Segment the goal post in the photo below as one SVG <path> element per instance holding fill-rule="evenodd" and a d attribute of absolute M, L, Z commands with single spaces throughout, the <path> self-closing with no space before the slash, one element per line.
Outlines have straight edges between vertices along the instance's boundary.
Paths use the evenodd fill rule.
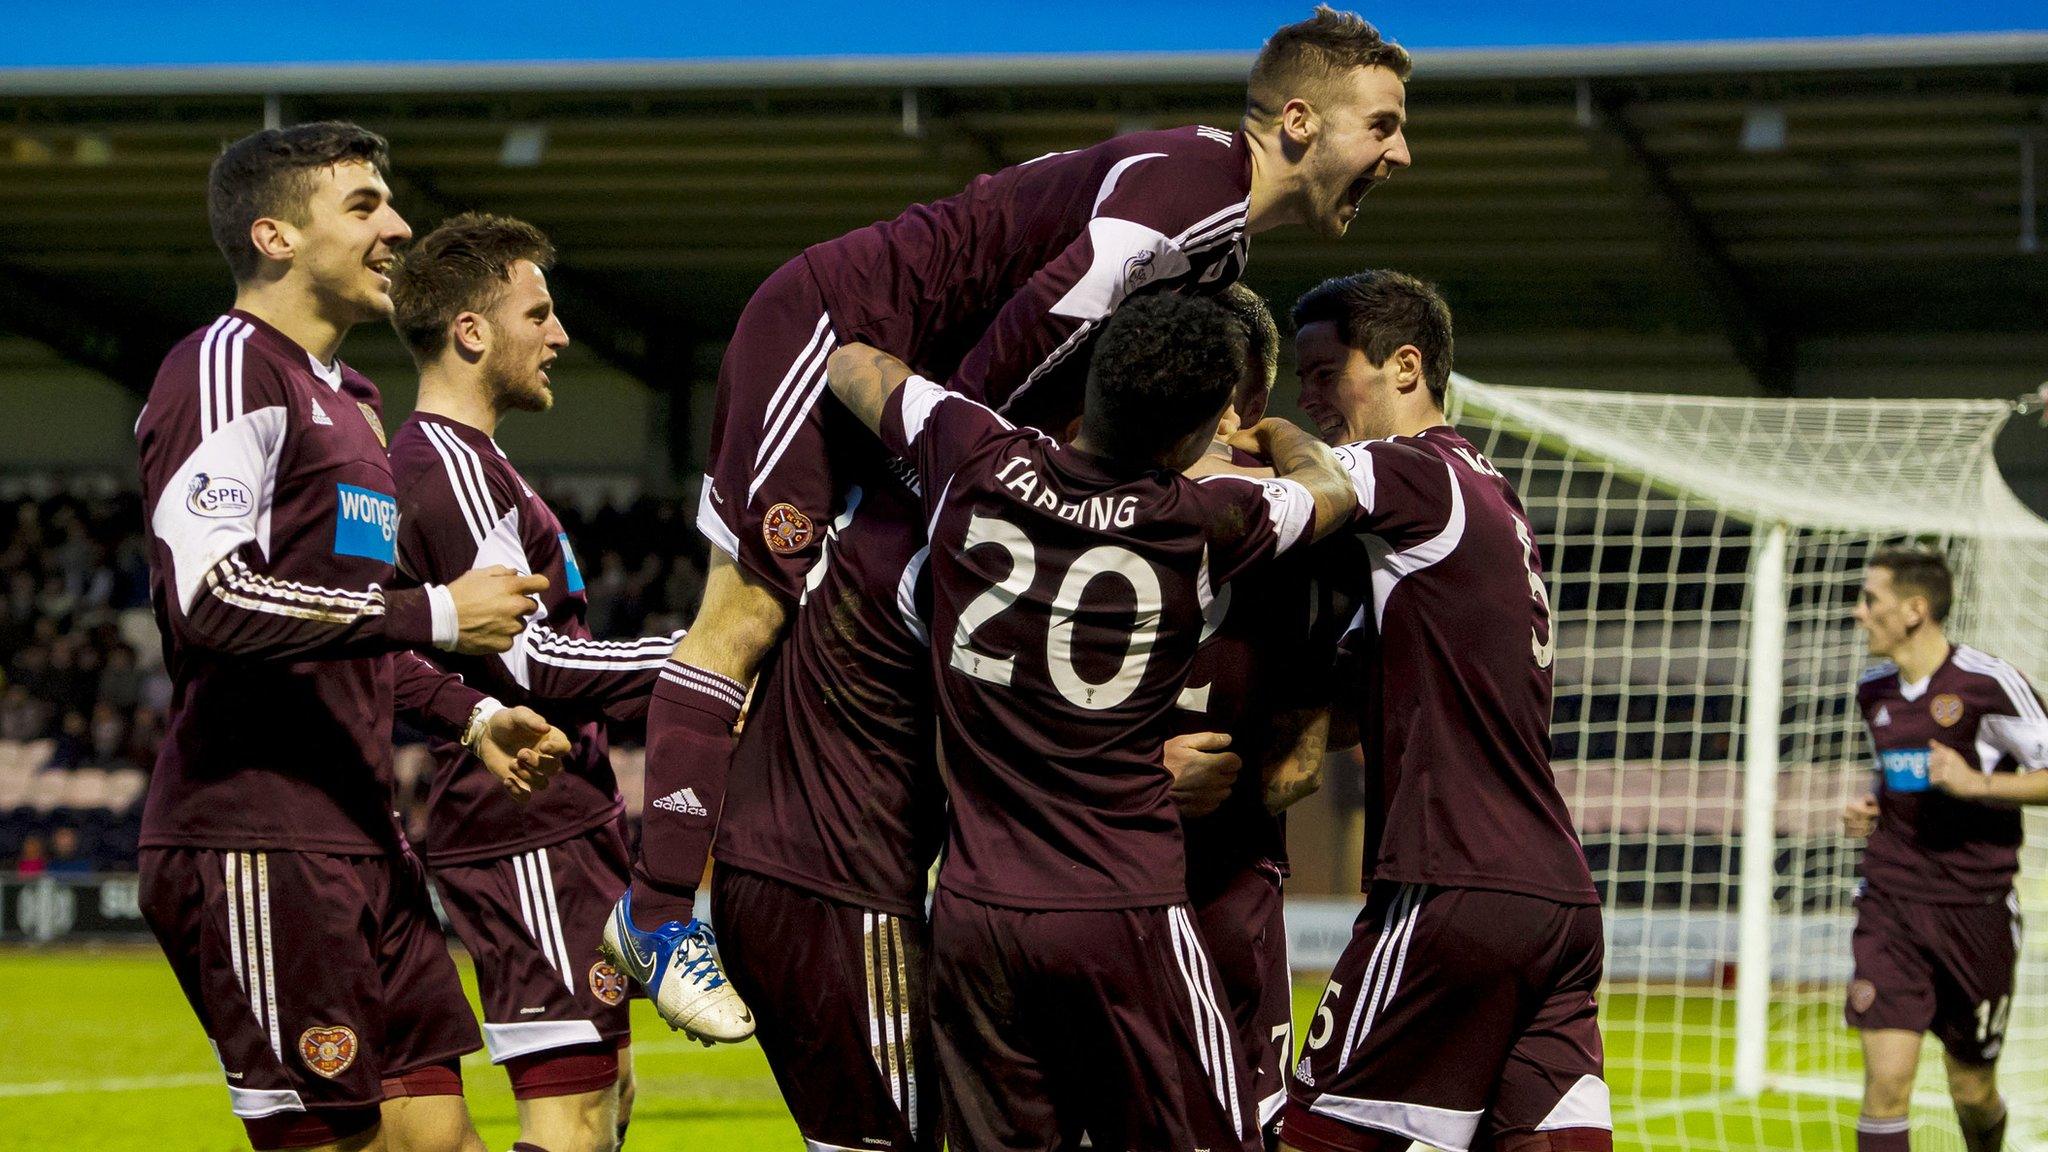
<path fill-rule="evenodd" d="M 1957 603 L 1950 634 L 2015 662 L 2039 683 L 2048 671 L 2048 526 L 2017 502 L 1996 469 L 1991 448 L 2014 408 L 2001 401 L 1890 401 L 1700 397 L 1495 386 L 1455 375 L 1451 417 L 1521 492 L 1544 551 L 1557 642 L 1554 762 L 1605 900 L 1610 954 L 1602 1004 L 1619 1145 L 1679 1149 L 1851 1149 L 1860 1084 L 1858 1041 L 1843 1022 L 1858 845 L 1841 833 L 1841 805 L 1870 784 L 1868 740 L 1853 704 L 1857 673 L 1871 662 L 1850 618 L 1868 555 L 1883 544 L 1920 540 L 1945 549 L 1957 574 Z M 1999 1080 L 2012 1108 L 2011 1147 L 2048 1147 L 2048 940 L 2026 942 Z M 1915 1148 L 1956 1147 L 1936 1042 L 1929 1039 L 1915 1103 Z M 2029 809 L 2019 895 L 2034 927 L 2047 920 L 2048 818 Z"/>

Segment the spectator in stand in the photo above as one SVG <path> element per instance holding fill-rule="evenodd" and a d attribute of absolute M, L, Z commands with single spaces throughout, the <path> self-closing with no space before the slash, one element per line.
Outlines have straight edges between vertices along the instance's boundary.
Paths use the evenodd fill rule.
<path fill-rule="evenodd" d="M 82 854 L 81 838 L 77 829 L 69 826 L 58 826 L 52 832 L 50 838 L 50 852 L 44 871 L 51 875 L 85 875 L 95 871 L 94 861 Z"/>
<path fill-rule="evenodd" d="M 24 838 L 16 868 L 17 875 L 24 878 L 42 875 L 49 868 L 43 839 L 40 835 L 32 833 Z"/>

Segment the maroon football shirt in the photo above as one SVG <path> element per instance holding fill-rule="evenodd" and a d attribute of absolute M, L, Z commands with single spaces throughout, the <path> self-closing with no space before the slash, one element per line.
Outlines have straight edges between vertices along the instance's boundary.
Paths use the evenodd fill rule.
<path fill-rule="evenodd" d="M 1128 294 L 1153 290 L 1219 292 L 1242 275 L 1249 250 L 1245 230 L 1251 174 L 1249 149 L 1241 136 L 1218 128 L 1194 126 L 1122 135 L 1092 147 L 1048 155 L 975 178 L 962 192 L 818 245 L 804 253 L 842 343 L 864 342 L 904 359 L 913 369 L 1000 408 L 1021 403 L 1050 376 L 1058 375 L 1060 398 L 1031 398 L 1032 410 L 1058 412 L 1062 421 L 1078 409 L 1078 370 L 1085 357 L 1074 355 Z"/>
<path fill-rule="evenodd" d="M 845 509 L 826 533 L 821 561 L 812 569 L 789 636 L 760 673 L 753 705 L 736 749 L 714 853 L 718 860 L 869 909 L 923 918 L 927 873 L 944 829 L 944 799 L 935 762 L 931 657 L 919 593 L 926 552 L 918 498 L 899 478 L 879 470 L 850 491 Z"/>
<path fill-rule="evenodd" d="M 880 427 L 886 448 L 915 463 L 930 530 L 931 630 L 942 759 L 952 817 L 940 885 L 979 902 L 1020 908 L 1077 909 L 1157 906 L 1185 900 L 1185 860 L 1180 825 L 1160 753 L 1174 702 L 1186 681 L 1213 590 L 1306 538 L 1314 510 L 1308 490 L 1290 481 L 1215 477 L 1201 483 L 1164 471 L 1125 472 L 1030 429 L 1016 429 L 981 405 L 915 376 L 891 396 Z"/>
<path fill-rule="evenodd" d="M 1363 656 L 1364 682 L 1356 709 L 1367 769 L 1367 842 L 1362 879 L 1510 891 L 1568 903 L 1598 902 L 1581 847 L 1549 764 L 1553 634 L 1541 563 L 1526 516 L 1512 487 L 1478 450 L 1450 427 L 1438 426 L 1415 436 L 1353 444 L 1337 449 L 1359 494 L 1358 538 L 1371 584 L 1347 643 Z"/>
<path fill-rule="evenodd" d="M 1948 745 L 1985 773 L 2048 767 L 2035 754 L 2015 755 L 2014 720 L 2038 733 L 2046 718 L 2038 696 L 2022 674 L 2006 661 L 1960 644 L 1923 683 L 1903 684 L 1897 666 L 1887 661 L 1865 673 L 1857 690 L 1858 707 L 1875 745 L 1880 814 L 1863 856 L 1862 876 L 1874 891 L 1892 899 L 1947 904 L 1979 904 L 2004 900 L 2011 890 L 2023 833 L 2018 809 L 1985 804 L 1926 789 L 1928 751 L 1933 741 Z"/>
<path fill-rule="evenodd" d="M 1218 731 L 1232 736 L 1231 749 L 1244 763 L 1231 794 L 1213 813 L 1184 820 L 1191 886 L 1199 898 L 1250 865 L 1263 864 L 1287 873 L 1285 818 L 1266 810 L 1262 769 L 1269 757 L 1283 750 L 1271 746 L 1272 722 L 1277 713 L 1327 706 L 1334 642 L 1346 619 L 1335 619 L 1331 582 L 1318 568 L 1334 554 L 1320 545 L 1304 547 L 1221 587 L 1206 611 L 1201 643 L 1170 719 L 1170 734 Z"/>
<path fill-rule="evenodd" d="M 546 576 L 550 585 L 539 597 L 541 605 L 507 653 L 489 656 L 436 655 L 435 660 L 506 703 L 529 705 L 572 736 L 572 751 L 549 786 L 522 803 L 513 799 L 495 777 L 454 741 L 436 741 L 424 850 L 431 863 L 448 864 L 505 856 L 560 842 L 614 820 L 624 808 L 609 761 L 604 720 L 643 716 L 657 675 L 678 637 L 669 634 L 626 641 L 596 641 L 587 628 L 587 596 L 572 545 L 557 517 L 483 431 L 440 415 L 415 412 L 392 439 L 390 454 L 400 500 L 398 567 L 410 582 L 446 583 L 472 568 L 496 565 Z"/>
<path fill-rule="evenodd" d="M 437 629 L 428 590 L 393 588 L 398 510 L 374 384 L 343 365 L 317 365 L 305 350 L 254 316 L 235 310 L 185 339 L 165 358 L 137 427 L 143 492 L 150 516 L 152 601 L 175 689 L 168 728 L 144 808 L 141 846 L 374 853 L 394 847 L 390 728 L 395 705 L 418 713 L 440 732 L 455 737 L 482 695 L 402 649 L 431 647 Z"/>

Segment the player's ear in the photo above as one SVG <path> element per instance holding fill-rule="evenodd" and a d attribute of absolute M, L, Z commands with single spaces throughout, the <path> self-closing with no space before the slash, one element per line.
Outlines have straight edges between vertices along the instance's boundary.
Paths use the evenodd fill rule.
<path fill-rule="evenodd" d="M 1279 119 L 1280 132 L 1286 142 L 1295 147 L 1304 149 L 1310 145 L 1321 130 L 1321 117 L 1312 104 L 1302 98 L 1292 98 L 1283 106 Z"/>
<path fill-rule="evenodd" d="M 1423 381 L 1422 354 L 1415 345 L 1402 345 L 1393 353 L 1396 366 L 1396 384 L 1404 393 Z"/>
<path fill-rule="evenodd" d="M 298 237 L 296 228 L 287 221 L 269 217 L 260 217 L 250 224 L 250 239 L 252 244 L 265 259 L 283 262 L 289 262 L 295 254 Z"/>
<path fill-rule="evenodd" d="M 489 323 L 481 314 L 471 311 L 463 311 L 451 322 L 450 343 L 468 358 L 480 357 L 488 351 L 491 332 Z"/>

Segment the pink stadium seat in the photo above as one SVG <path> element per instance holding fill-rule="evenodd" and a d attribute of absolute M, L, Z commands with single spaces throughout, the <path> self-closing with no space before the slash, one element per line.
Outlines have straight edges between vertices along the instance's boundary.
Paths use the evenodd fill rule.
<path fill-rule="evenodd" d="M 1558 782 L 1560 790 L 1572 812 L 1581 835 L 1603 835 L 1613 829 L 1617 815 L 1616 804 L 1620 779 L 1612 763 L 1560 765 Z"/>
<path fill-rule="evenodd" d="M 1624 765 L 1620 766 L 1620 783 L 1614 830 L 1626 834 L 1641 835 L 1651 830 L 1656 813 L 1656 800 L 1659 777 L 1657 768 L 1645 765 Z"/>

